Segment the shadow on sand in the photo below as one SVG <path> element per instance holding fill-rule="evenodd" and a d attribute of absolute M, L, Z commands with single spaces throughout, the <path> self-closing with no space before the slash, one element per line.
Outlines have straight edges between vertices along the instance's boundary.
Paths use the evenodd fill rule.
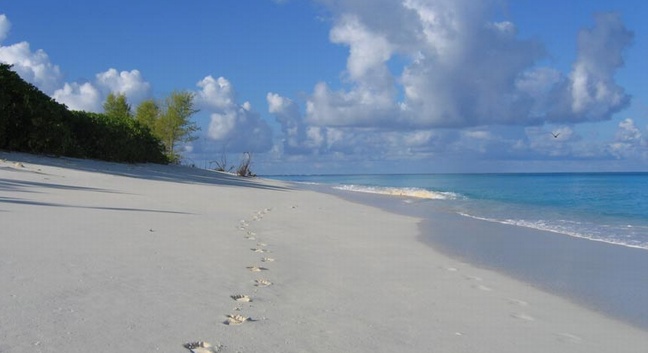
<path fill-rule="evenodd" d="M 61 168 L 114 175 L 133 178 L 181 183 L 215 185 L 254 188 L 279 191 L 285 191 L 291 189 L 288 185 L 274 181 L 262 180 L 254 178 L 245 178 L 230 174 L 185 166 L 150 164 L 127 164 L 90 160 L 77 159 L 64 157 L 49 157 L 18 153 L 0 152 L 0 159 L 4 159 L 18 163 L 28 163 Z M 57 187 L 57 184 L 42 183 L 46 187 Z M 8 179 L 2 179 L 1 182 L 7 187 Z M 71 186 L 59 185 L 63 188 L 76 188 Z M 88 191 L 110 192 L 106 190 L 92 190 Z M 19 169 L 10 169 L 14 171 L 22 171 Z"/>

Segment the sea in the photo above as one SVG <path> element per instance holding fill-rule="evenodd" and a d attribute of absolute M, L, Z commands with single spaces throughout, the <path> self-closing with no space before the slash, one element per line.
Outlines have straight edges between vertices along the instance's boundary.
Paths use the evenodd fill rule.
<path fill-rule="evenodd" d="M 422 242 L 453 257 L 477 266 L 494 270 L 618 320 L 648 331 L 648 173 L 519 173 L 515 174 L 309 175 L 271 176 L 271 178 L 298 183 L 304 188 L 333 194 L 348 199 L 419 218 Z"/>
<path fill-rule="evenodd" d="M 307 175 L 273 176 L 274 179 L 325 186 L 344 191 L 387 195 L 426 207 L 455 213 L 466 217 L 552 232 L 566 236 L 575 237 L 622 246 L 648 250 L 648 173 L 566 173 L 508 174 L 416 174 L 408 175 L 392 174 L 370 175 Z"/>

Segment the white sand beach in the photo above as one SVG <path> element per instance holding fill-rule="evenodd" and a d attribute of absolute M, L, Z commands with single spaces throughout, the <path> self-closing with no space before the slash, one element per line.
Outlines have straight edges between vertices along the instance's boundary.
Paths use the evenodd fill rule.
<path fill-rule="evenodd" d="M 274 181 L 240 178 L 221 173 L 176 166 L 128 165 L 0 152 L 0 353 L 46 352 L 264 352 L 606 352 L 648 352 L 648 333 L 496 272 L 472 266 L 438 252 L 418 241 L 418 220 Z"/>

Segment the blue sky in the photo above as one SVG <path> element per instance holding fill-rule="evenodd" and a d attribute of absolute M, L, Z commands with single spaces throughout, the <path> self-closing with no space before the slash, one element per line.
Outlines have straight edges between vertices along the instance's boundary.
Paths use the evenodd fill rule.
<path fill-rule="evenodd" d="M 58 101 L 74 109 L 101 111 L 101 105 L 109 91 L 125 93 L 133 107 L 146 98 L 162 99 L 175 89 L 194 92 L 199 113 L 193 118 L 201 128 L 200 139 L 185 147 L 186 162 L 205 167 L 226 152 L 232 162 L 244 151 L 254 152 L 254 170 L 261 174 L 333 173 L 592 171 L 648 170 L 648 81 L 647 6 L 644 1 L 424 0 L 230 0 L 150 3 L 116 0 L 108 4 L 86 1 L 0 0 L 0 61 L 10 63 L 19 74 Z"/>

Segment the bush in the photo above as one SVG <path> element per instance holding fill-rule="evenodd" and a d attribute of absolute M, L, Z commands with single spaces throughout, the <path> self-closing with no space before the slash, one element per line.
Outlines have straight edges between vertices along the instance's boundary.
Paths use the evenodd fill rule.
<path fill-rule="evenodd" d="M 56 102 L 32 85 L 24 81 L 14 72 L 10 70 L 11 66 L 0 63 L 0 149 L 33 153 L 96 159 L 110 161 L 135 163 L 140 162 L 169 163 L 164 153 L 164 147 L 160 140 L 153 136 L 149 129 L 140 123 L 128 117 L 113 117 L 101 114 L 78 111 L 70 111 L 63 105 Z"/>
<path fill-rule="evenodd" d="M 250 153 L 246 152 L 245 152 L 237 170 L 237 174 L 238 176 L 249 177 L 253 177 L 257 176 L 251 171 L 252 158 Z"/>
<path fill-rule="evenodd" d="M 69 112 L 64 105 L 57 103 L 34 86 L 24 81 L 14 72 L 10 70 L 10 65 L 0 64 L 0 149 L 37 153 L 45 153 L 59 155 L 76 154 L 77 148 L 74 137 L 67 124 Z"/>
<path fill-rule="evenodd" d="M 83 157 L 111 161 L 135 163 L 139 162 L 168 163 L 162 143 L 152 135 L 148 128 L 129 118 L 112 117 L 103 114 L 75 111 L 70 113 L 72 118 L 72 129 L 81 147 Z"/>

